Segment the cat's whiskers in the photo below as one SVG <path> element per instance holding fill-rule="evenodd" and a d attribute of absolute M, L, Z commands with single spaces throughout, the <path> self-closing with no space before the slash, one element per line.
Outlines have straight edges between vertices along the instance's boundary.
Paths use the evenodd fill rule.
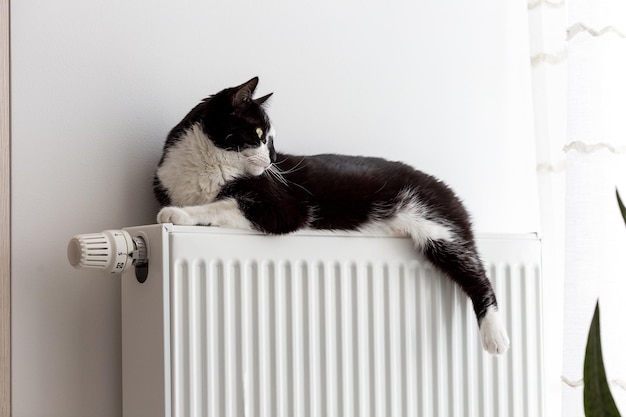
<path fill-rule="evenodd" d="M 287 186 L 289 186 L 289 184 L 287 180 L 283 177 L 279 170 L 278 171 L 274 164 L 271 164 L 266 170 L 266 171 L 271 176 L 282 183 L 283 184 Z"/>
<path fill-rule="evenodd" d="M 285 158 L 280 161 L 276 161 L 275 164 L 280 164 L 288 160 L 286 159 L 288 158 Z"/>
<path fill-rule="evenodd" d="M 287 170 L 284 170 L 284 171 L 279 168 L 278 165 L 286 160 L 286 159 L 280 162 L 277 162 L 273 165 L 275 165 L 277 170 L 282 174 L 287 174 L 295 172 L 303 168 L 299 168 L 302 163 L 303 163 L 304 159 L 304 158 L 291 168 Z"/>
<path fill-rule="evenodd" d="M 290 188 L 290 185 L 295 185 L 297 186 L 309 194 L 313 195 L 310 191 L 301 185 L 287 180 L 282 174 L 292 172 L 294 171 L 281 171 L 275 164 L 271 164 L 266 170 L 269 174 L 286 186 Z"/>

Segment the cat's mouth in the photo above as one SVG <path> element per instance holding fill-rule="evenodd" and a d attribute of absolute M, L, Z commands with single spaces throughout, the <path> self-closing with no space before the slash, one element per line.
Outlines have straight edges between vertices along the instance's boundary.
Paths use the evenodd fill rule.
<path fill-rule="evenodd" d="M 270 167 L 271 163 L 270 158 L 264 155 L 256 154 L 248 157 L 247 159 L 250 165 L 250 170 L 252 174 L 257 175 L 261 175 L 264 171 Z"/>
<path fill-rule="evenodd" d="M 267 169 L 271 164 L 271 161 L 268 159 L 264 160 L 258 160 L 250 161 L 252 165 L 263 169 Z"/>

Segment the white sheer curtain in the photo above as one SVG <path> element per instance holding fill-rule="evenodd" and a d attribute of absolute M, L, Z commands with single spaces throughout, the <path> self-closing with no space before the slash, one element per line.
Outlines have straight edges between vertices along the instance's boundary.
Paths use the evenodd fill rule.
<path fill-rule="evenodd" d="M 615 399 L 622 413 L 626 413 L 626 339 L 626 231 L 614 197 L 616 187 L 626 192 L 626 2 L 602 0 L 533 0 L 528 4 L 539 181 L 545 256 L 544 295 L 546 338 L 547 415 L 584 416 L 582 390 L 579 382 L 583 373 L 583 364 L 587 333 L 596 300 L 600 299 L 602 335 L 605 365 Z M 556 366 L 568 383 L 558 384 Z M 561 398 L 561 404 L 555 404 L 554 397 Z"/>

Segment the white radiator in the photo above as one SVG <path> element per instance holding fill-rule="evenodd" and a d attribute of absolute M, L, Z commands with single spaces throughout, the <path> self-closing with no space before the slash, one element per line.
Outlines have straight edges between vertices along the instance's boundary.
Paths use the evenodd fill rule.
<path fill-rule="evenodd" d="M 511 339 L 511 349 L 499 358 L 483 352 L 471 303 L 452 282 L 431 269 L 414 251 L 409 238 L 375 237 L 315 232 L 276 237 L 212 228 L 157 225 L 124 229 L 134 236 L 141 236 L 148 244 L 149 278 L 140 284 L 131 268 L 122 278 L 123 336 L 123 407 L 125 416 L 212 416 L 216 417 L 377 416 L 543 416 L 540 268 L 540 246 L 535 236 L 495 236 L 480 238 L 477 243 L 488 268 Z"/>

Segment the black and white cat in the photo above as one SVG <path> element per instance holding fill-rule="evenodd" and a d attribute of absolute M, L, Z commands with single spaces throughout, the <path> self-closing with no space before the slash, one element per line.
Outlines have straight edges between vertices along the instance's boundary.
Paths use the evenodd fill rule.
<path fill-rule="evenodd" d="M 256 77 L 240 86 L 226 89 L 202 101 L 169 133 L 154 180 L 154 193 L 163 207 L 157 215 L 157 222 L 181 225 L 207 225 L 255 230 L 270 234 L 283 234 L 306 228 L 356 231 L 374 228 L 404 233 L 412 238 L 417 248 L 436 267 L 445 273 L 460 286 L 471 299 L 479 325 L 483 348 L 493 354 L 505 353 L 510 343 L 497 308 L 496 298 L 476 249 L 468 214 L 451 189 L 440 181 L 407 165 L 378 158 L 335 155 L 295 156 L 276 152 L 273 145 L 274 131 L 263 106 L 271 94 L 256 99 L 252 98 L 258 82 Z"/>

